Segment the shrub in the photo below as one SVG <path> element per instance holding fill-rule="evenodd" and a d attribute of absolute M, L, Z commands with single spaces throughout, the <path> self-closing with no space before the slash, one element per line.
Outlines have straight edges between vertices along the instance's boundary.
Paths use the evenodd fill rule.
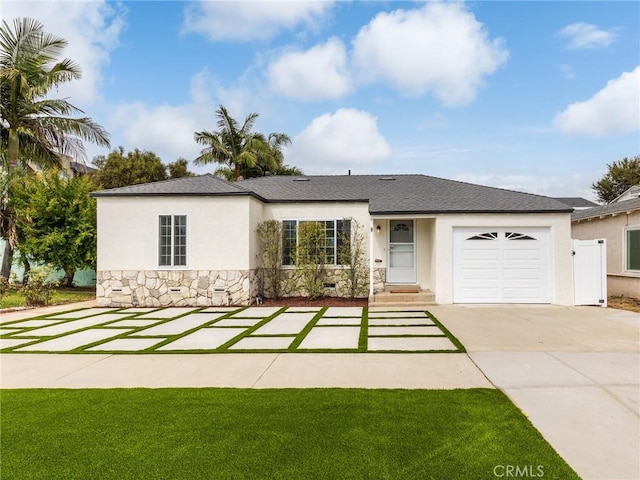
<path fill-rule="evenodd" d="M 259 286 L 259 295 L 277 299 L 281 296 L 283 287 L 282 272 L 282 248 L 283 244 L 282 233 L 282 223 L 276 220 L 268 220 L 258 224 L 256 231 L 259 247 L 258 259 L 260 267 L 258 276 Z"/>
<path fill-rule="evenodd" d="M 0 276 L 0 300 L 10 291 L 11 287 L 9 280 L 5 277 L 1 275 Z"/>
<path fill-rule="evenodd" d="M 45 306 L 49 304 L 54 290 L 58 286 L 58 282 L 52 279 L 53 268 L 47 266 L 31 269 L 27 275 L 27 284 L 21 289 L 28 306 Z"/>
<path fill-rule="evenodd" d="M 340 272 L 341 278 L 345 285 L 346 292 L 351 299 L 367 296 L 369 284 L 366 245 L 366 238 L 362 226 L 354 219 L 349 220 L 345 219 L 344 224 L 351 227 L 340 232 L 338 254 L 339 263 L 344 267 Z"/>
<path fill-rule="evenodd" d="M 295 262 L 297 269 L 297 276 L 299 280 L 299 284 L 310 299 L 315 299 L 321 296 L 324 292 L 324 283 L 326 276 L 326 265 L 327 261 L 325 231 L 324 225 L 319 222 L 303 222 L 298 225 L 297 237 L 298 241 L 295 257 Z"/>

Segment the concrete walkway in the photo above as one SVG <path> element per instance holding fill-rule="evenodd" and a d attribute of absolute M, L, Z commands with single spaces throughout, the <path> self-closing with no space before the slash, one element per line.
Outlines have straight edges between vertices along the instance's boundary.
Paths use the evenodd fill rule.
<path fill-rule="evenodd" d="M 617 479 L 632 480 L 640 478 L 640 317 L 637 313 L 593 307 L 524 306 L 434 306 L 429 309 L 466 346 L 469 356 L 495 385 L 505 392 L 529 417 L 538 430 L 583 479 Z"/>

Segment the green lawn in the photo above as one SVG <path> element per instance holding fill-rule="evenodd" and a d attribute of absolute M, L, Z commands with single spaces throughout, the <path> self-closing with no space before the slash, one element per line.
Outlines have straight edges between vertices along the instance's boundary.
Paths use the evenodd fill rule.
<path fill-rule="evenodd" d="M 95 291 L 91 290 L 66 290 L 56 290 L 53 294 L 50 305 L 59 305 L 85 301 L 96 299 Z M 16 308 L 26 306 L 26 301 L 24 296 L 19 291 L 15 291 L 8 292 L 0 301 L 0 309 L 5 308 Z"/>
<path fill-rule="evenodd" d="M 6 479 L 237 479 L 248 478 L 283 479 L 493 479 L 508 465 L 531 468 L 539 476 L 541 466 L 545 479 L 573 479 L 578 478 L 501 391 L 486 389 L 448 391 L 333 389 L 278 390 L 210 389 L 147 389 L 61 390 L 2 390 L 1 395 L 1 478 Z"/>

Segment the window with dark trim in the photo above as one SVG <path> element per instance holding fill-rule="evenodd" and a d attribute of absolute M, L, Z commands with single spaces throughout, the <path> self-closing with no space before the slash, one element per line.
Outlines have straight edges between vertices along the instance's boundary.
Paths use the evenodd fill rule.
<path fill-rule="evenodd" d="M 187 266 L 187 220 L 186 215 L 159 215 L 159 266 Z"/>
<path fill-rule="evenodd" d="M 632 271 L 640 271 L 640 229 L 630 229 L 626 231 L 626 269 Z"/>
<path fill-rule="evenodd" d="M 350 239 L 351 233 L 351 220 L 316 220 L 315 222 L 319 223 L 324 226 L 325 236 L 324 248 L 328 265 L 341 265 L 340 258 L 340 251 L 345 252 L 344 248 L 349 246 L 344 244 L 345 239 Z M 299 225 L 311 221 L 303 220 L 283 220 L 283 265 L 295 265 L 295 249 L 297 245 L 297 229 Z"/>

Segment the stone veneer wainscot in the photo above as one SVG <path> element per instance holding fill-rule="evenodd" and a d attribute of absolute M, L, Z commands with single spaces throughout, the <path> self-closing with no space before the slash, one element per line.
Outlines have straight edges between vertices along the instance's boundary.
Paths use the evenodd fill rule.
<path fill-rule="evenodd" d="M 97 271 L 97 284 L 96 293 L 98 307 L 122 307 L 209 306 L 228 304 L 235 305 L 248 305 L 256 294 L 256 274 L 252 271 L 218 270 L 148 270 L 144 271 L 110 270 L 112 271 Z M 180 288 L 179 292 L 173 291 Z"/>

